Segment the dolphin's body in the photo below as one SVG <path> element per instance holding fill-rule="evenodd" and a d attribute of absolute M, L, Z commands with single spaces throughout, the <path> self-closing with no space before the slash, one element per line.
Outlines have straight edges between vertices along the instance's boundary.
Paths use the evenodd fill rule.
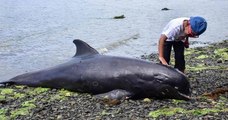
<path fill-rule="evenodd" d="M 190 85 L 185 75 L 171 67 L 143 60 L 123 57 L 100 55 L 95 49 L 91 47 L 86 43 L 80 40 L 74 40 L 74 44 L 76 45 L 77 51 L 75 55 L 71 60 L 67 62 L 51 68 L 38 71 L 34 72 L 31 72 L 16 76 L 8 81 L 0 83 L 1 84 L 6 84 L 25 85 L 35 87 L 62 88 L 73 91 L 81 92 L 85 93 L 98 94 L 102 96 L 107 96 L 114 99 L 118 99 L 127 97 L 132 98 L 145 98 L 170 99 L 181 99 L 186 100 L 190 99 L 187 97 L 190 93 Z"/>

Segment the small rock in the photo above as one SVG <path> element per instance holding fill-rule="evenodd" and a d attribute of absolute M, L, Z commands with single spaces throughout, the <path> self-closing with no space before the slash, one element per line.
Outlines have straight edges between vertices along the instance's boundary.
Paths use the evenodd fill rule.
<path fill-rule="evenodd" d="M 171 9 L 165 7 L 165 8 L 160 9 L 163 11 L 165 11 L 169 10 Z"/>
<path fill-rule="evenodd" d="M 143 101 L 143 102 L 150 103 L 151 103 L 151 100 L 149 98 L 145 98 Z"/>
<path fill-rule="evenodd" d="M 57 118 L 57 120 L 62 120 L 62 118 L 63 120 L 62 115 L 58 115 Z"/>
<path fill-rule="evenodd" d="M 121 16 L 114 16 L 113 19 L 124 19 L 126 17 L 123 15 L 119 15 Z"/>
<path fill-rule="evenodd" d="M 218 59 L 217 62 L 218 63 L 222 63 L 223 62 L 222 59 Z"/>

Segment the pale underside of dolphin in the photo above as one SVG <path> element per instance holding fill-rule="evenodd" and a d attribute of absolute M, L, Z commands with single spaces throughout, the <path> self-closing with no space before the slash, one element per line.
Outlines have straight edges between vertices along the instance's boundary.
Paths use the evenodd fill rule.
<path fill-rule="evenodd" d="M 33 87 L 44 87 L 61 89 L 62 88 L 72 91 L 87 93 L 103 97 L 107 97 L 111 99 L 119 99 L 130 98 L 134 99 L 143 98 L 168 99 L 177 99 L 188 100 L 190 93 L 190 85 L 186 76 L 180 72 L 175 69 L 168 66 L 139 59 L 113 56 L 101 55 L 93 48 L 86 43 L 80 40 L 75 40 L 73 41 L 76 46 L 76 53 L 74 57 L 69 61 L 65 63 L 46 69 L 33 72 L 26 73 L 15 77 L 5 82 L 0 83 L 0 84 L 21 85 L 25 85 Z"/>

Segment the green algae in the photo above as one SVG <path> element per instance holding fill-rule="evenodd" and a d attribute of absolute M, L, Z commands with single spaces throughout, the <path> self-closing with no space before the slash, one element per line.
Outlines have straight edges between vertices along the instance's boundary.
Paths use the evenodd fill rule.
<path fill-rule="evenodd" d="M 40 94 L 46 92 L 50 90 L 50 88 L 46 88 L 39 87 L 35 88 L 27 93 L 30 95 L 35 95 Z"/>
<path fill-rule="evenodd" d="M 163 109 L 159 109 L 155 111 L 151 111 L 149 114 L 150 117 L 155 118 L 156 118 L 162 115 L 165 116 L 171 116 L 177 114 L 188 114 L 192 115 L 199 116 L 205 115 L 211 113 L 226 112 L 228 112 L 228 108 L 223 109 L 215 108 L 204 108 L 200 109 L 188 110 L 181 108 L 161 108 Z"/>
<path fill-rule="evenodd" d="M 4 89 L 0 89 L 1 93 L 0 91 L 0 94 L 3 95 L 13 94 L 14 90 L 9 88 L 2 88 Z"/>
<path fill-rule="evenodd" d="M 26 95 L 21 93 L 16 93 L 15 91 L 14 96 L 13 98 L 17 98 L 15 99 L 20 98 L 26 97 Z"/>
<path fill-rule="evenodd" d="M 191 55 L 192 54 L 199 55 L 200 54 L 204 54 L 205 52 L 200 50 L 192 49 L 187 49 L 186 51 L 185 49 L 184 55 L 187 56 Z"/>
<path fill-rule="evenodd" d="M 26 96 L 27 95 L 20 93 L 14 91 L 16 90 L 8 88 L 3 88 L 1 89 L 0 90 L 0 101 L 3 100 L 8 100 L 22 98 Z"/>
<path fill-rule="evenodd" d="M 62 90 L 58 90 L 58 92 L 54 95 L 53 95 L 49 101 L 60 100 L 64 100 L 69 97 L 76 96 L 78 95 L 78 93 L 69 91 L 64 89 L 60 89 Z"/>
<path fill-rule="evenodd" d="M 194 53 L 196 51 L 193 49 L 188 49 L 184 51 L 184 55 L 187 56 L 188 56 Z"/>
<path fill-rule="evenodd" d="M 163 108 L 155 111 L 150 112 L 149 115 L 151 117 L 156 118 L 160 116 L 160 115 L 171 116 L 177 113 L 181 113 L 185 110 L 181 108 Z"/>
<path fill-rule="evenodd" d="M 37 106 L 33 103 L 37 100 L 35 99 L 31 99 L 33 100 L 23 102 L 21 105 L 23 107 L 31 108 L 35 108 Z"/>
<path fill-rule="evenodd" d="M 22 89 L 26 88 L 26 86 L 18 85 L 17 85 L 14 87 L 18 89 Z"/>
<path fill-rule="evenodd" d="M 7 111 L 6 109 L 0 109 L 0 120 L 8 120 L 8 117 L 5 115 Z"/>
<path fill-rule="evenodd" d="M 206 50 L 202 49 L 198 49 L 200 50 L 194 49 L 189 49 L 185 50 L 185 56 L 190 57 L 191 54 L 193 54 L 197 56 L 195 59 L 201 59 L 210 58 L 208 57 L 216 59 L 221 58 L 223 60 L 228 60 L 228 48 L 218 48 L 217 50 L 216 48 L 212 54 L 208 54 L 206 51 L 208 50 L 204 49 Z M 208 49 L 214 49 L 209 47 L 208 47 Z"/>
<path fill-rule="evenodd" d="M 7 113 L 6 112 L 6 110 L 4 109 L 0 109 L 0 115 Z"/>
<path fill-rule="evenodd" d="M 62 89 L 58 91 L 59 95 L 65 97 L 69 97 L 73 95 L 74 93 L 64 89 Z"/>
<path fill-rule="evenodd" d="M 36 105 L 34 104 L 36 100 L 37 99 L 31 99 L 33 100 L 26 101 L 21 104 L 21 107 L 12 111 L 10 111 L 10 118 L 14 119 L 19 116 L 23 116 L 28 115 L 30 110 L 36 107 Z"/>
<path fill-rule="evenodd" d="M 226 105 L 228 102 L 228 98 L 221 96 L 219 96 L 219 102 L 216 102 L 215 106 L 213 107 L 221 109 L 224 109 L 228 106 Z"/>
<path fill-rule="evenodd" d="M 228 98 L 221 96 L 219 96 L 219 100 L 222 101 L 228 101 Z"/>
<path fill-rule="evenodd" d="M 226 112 L 228 112 L 228 109 L 223 109 L 209 108 L 204 108 L 202 109 L 188 110 L 185 111 L 185 113 L 186 113 L 199 116 L 200 114 L 200 116 L 205 115 L 211 113 Z"/>
<path fill-rule="evenodd" d="M 182 100 L 179 100 L 173 99 L 172 102 L 173 103 L 177 105 L 186 101 Z"/>
<path fill-rule="evenodd" d="M 21 103 L 20 107 L 21 106 L 20 108 L 10 111 L 10 116 L 8 116 L 5 115 L 6 111 L 5 109 L 0 109 L 0 118 L 1 120 L 8 119 L 8 117 L 12 118 L 10 119 L 15 119 L 16 117 L 21 115 L 25 115 L 29 114 L 29 110 L 30 110 L 36 107 L 36 105 L 34 103 L 36 99 L 34 99 L 32 100 L 26 101 L 22 103 Z M 3 89 L 2 91 L 1 89 L 1 94 L 5 95 L 7 95 L 7 97 L 3 96 L 4 97 L 0 98 L 0 100 L 2 99 L 3 100 L 7 100 L 19 98 L 26 97 L 26 95 L 24 94 L 14 92 L 12 89 Z M 1 97 L 3 95 L 0 96 Z"/>
<path fill-rule="evenodd" d="M 0 120 L 8 120 L 8 117 L 4 116 L 5 115 L 0 115 Z"/>
<path fill-rule="evenodd" d="M 228 60 L 228 48 L 221 48 L 219 49 L 215 49 L 214 51 L 215 57 L 220 58 L 222 58 L 224 60 Z"/>
<path fill-rule="evenodd" d="M 32 91 L 36 94 L 40 94 L 46 92 L 50 90 L 50 88 L 45 88 L 39 87 L 37 88 L 36 88 Z"/>
<path fill-rule="evenodd" d="M 224 70 L 228 70 L 228 68 L 224 66 L 207 66 L 203 64 L 197 64 L 197 65 L 193 67 L 193 66 L 186 65 L 186 69 L 192 71 L 197 71 L 208 70 L 208 69 L 212 70 L 215 69 L 213 70 L 219 69 Z"/>
<path fill-rule="evenodd" d="M 6 96 L 2 95 L 0 95 L 0 101 L 4 101 L 6 98 Z"/>
<path fill-rule="evenodd" d="M 204 59 L 210 57 L 207 55 L 199 55 L 199 56 L 195 58 L 197 59 Z"/>
<path fill-rule="evenodd" d="M 10 114 L 10 118 L 14 119 L 19 116 L 24 116 L 29 114 L 29 112 L 28 108 L 21 108 L 14 110 L 10 112 L 11 116 Z"/>
<path fill-rule="evenodd" d="M 164 108 L 158 109 L 154 111 L 151 111 L 149 114 L 150 117 L 154 118 L 158 118 L 160 116 L 172 116 L 176 114 L 188 115 L 197 116 L 201 116 L 209 114 L 217 113 L 222 112 L 228 112 L 228 109 L 226 104 L 228 99 L 228 98 L 220 96 L 218 102 L 213 101 L 212 103 L 213 107 L 211 108 L 198 108 L 190 110 L 184 109 L 185 108 L 174 107 Z M 185 101 L 180 100 L 174 100 L 172 101 L 175 105 L 176 103 L 178 104 Z M 209 102 L 208 104 L 210 104 Z"/>

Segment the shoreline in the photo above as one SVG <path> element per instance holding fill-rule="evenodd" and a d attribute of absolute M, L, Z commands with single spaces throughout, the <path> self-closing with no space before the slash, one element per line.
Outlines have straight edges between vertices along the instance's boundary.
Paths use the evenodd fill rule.
<path fill-rule="evenodd" d="M 98 120 L 105 119 L 135 119 L 139 120 L 156 119 L 228 119 L 228 93 L 222 94 L 213 99 L 202 95 L 213 91 L 217 89 L 217 87 L 221 86 L 226 89 L 228 86 L 226 85 L 228 78 L 227 74 L 228 72 L 228 40 L 223 41 L 218 43 L 214 43 L 203 47 L 188 48 L 185 52 L 186 58 L 186 74 L 188 77 L 191 85 L 192 93 L 192 97 L 199 97 L 198 99 L 190 101 L 176 100 L 172 99 L 158 100 L 147 98 L 140 100 L 126 100 L 117 105 L 109 105 L 88 94 L 66 91 L 68 90 L 61 90 L 45 88 L 35 88 L 23 86 L 13 86 L 2 88 L 0 88 L 0 120 L 13 119 L 85 119 L 94 119 Z M 143 55 L 142 54 L 141 59 L 157 62 L 157 54 Z M 174 65 L 172 61 L 170 65 Z"/>

